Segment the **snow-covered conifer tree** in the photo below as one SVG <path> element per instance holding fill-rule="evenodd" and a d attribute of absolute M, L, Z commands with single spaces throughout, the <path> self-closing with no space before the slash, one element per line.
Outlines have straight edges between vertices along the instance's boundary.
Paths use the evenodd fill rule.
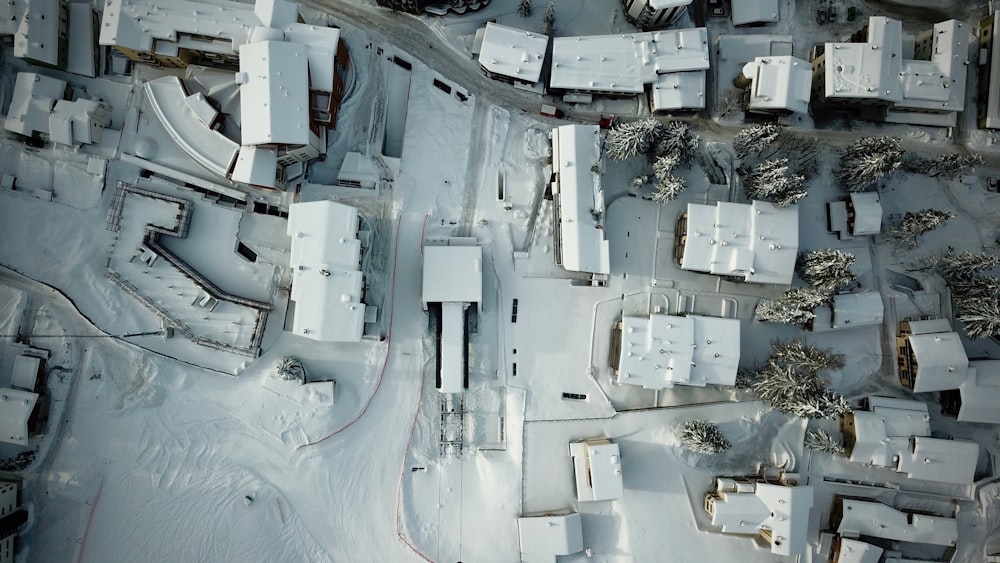
<path fill-rule="evenodd" d="M 823 249 L 799 254 L 797 265 L 797 270 L 799 274 L 811 287 L 827 293 L 831 293 L 839 289 L 850 285 L 856 281 L 856 276 L 850 269 L 856 259 L 853 254 L 836 249 Z"/>
<path fill-rule="evenodd" d="M 959 277 L 970 277 L 982 271 L 988 271 L 1000 266 L 1000 255 L 992 254 L 985 252 L 973 252 L 969 251 L 957 252 L 950 249 L 947 253 L 926 259 L 928 267 L 937 269 L 948 279 Z"/>
<path fill-rule="evenodd" d="M 818 306 L 828 304 L 831 298 L 829 293 L 813 288 L 790 288 L 780 300 L 762 299 L 755 308 L 755 317 L 760 321 L 785 323 L 789 324 L 804 325 L 816 317 L 814 311 Z"/>
<path fill-rule="evenodd" d="M 529 17 L 532 12 L 532 7 L 531 0 L 521 0 L 518 7 L 518 14 L 522 17 Z"/>
<path fill-rule="evenodd" d="M 681 424 L 680 435 L 681 444 L 686 448 L 696 453 L 711 454 L 720 453 L 729 449 L 732 444 L 715 424 L 704 420 L 691 420 Z"/>
<path fill-rule="evenodd" d="M 692 133 L 688 124 L 684 122 L 672 121 L 663 126 L 660 132 L 655 149 L 658 156 L 673 156 L 677 158 L 679 164 L 689 166 L 699 146 L 700 139 Z"/>
<path fill-rule="evenodd" d="M 989 276 L 973 276 L 971 277 L 953 277 L 948 280 L 948 285 L 956 302 L 962 301 L 986 299 L 992 298 L 1000 294 L 1000 278 Z"/>
<path fill-rule="evenodd" d="M 890 137 L 865 137 L 859 139 L 848 146 L 845 153 L 840 157 L 840 166 L 836 173 L 837 178 L 849 191 L 859 192 L 868 190 L 887 175 L 901 166 L 903 150 L 898 139 Z"/>
<path fill-rule="evenodd" d="M 984 164 L 983 158 L 977 154 L 965 155 L 957 153 L 946 153 L 931 159 L 925 159 L 919 158 L 907 164 L 907 170 L 933 177 L 942 176 L 948 178 L 957 178 L 972 172 L 975 166 Z"/>
<path fill-rule="evenodd" d="M 807 195 L 806 191 L 802 188 L 803 176 L 790 174 L 788 166 L 788 159 L 782 158 L 762 162 L 753 168 L 744 172 L 743 183 L 744 191 L 748 198 L 753 199 L 771 201 L 780 207 L 786 207 Z"/>
<path fill-rule="evenodd" d="M 966 333 L 970 338 L 977 339 L 992 336 L 1000 335 L 1000 295 L 993 294 L 992 298 L 972 299 L 965 299 L 956 303 L 956 320 L 963 323 Z"/>
<path fill-rule="evenodd" d="M 737 157 L 742 159 L 752 154 L 758 154 L 779 136 L 782 130 L 780 126 L 773 124 L 764 124 L 760 125 L 756 125 L 742 129 L 733 137 L 733 145 L 734 151 Z"/>
<path fill-rule="evenodd" d="M 618 123 L 608 131 L 605 143 L 605 149 L 608 156 L 615 160 L 626 160 L 640 154 L 648 153 L 655 145 L 663 128 L 661 124 L 654 119 L 645 119 L 637 121 Z"/>
<path fill-rule="evenodd" d="M 814 372 L 803 371 L 790 364 L 782 365 L 773 358 L 756 372 L 751 384 L 751 391 L 760 399 L 770 402 L 772 407 L 784 413 L 807 418 L 832 418 L 851 411 L 850 405 L 843 397 L 827 390 L 828 381 Z"/>
<path fill-rule="evenodd" d="M 305 379 L 305 368 L 297 358 L 290 356 L 284 356 L 277 361 L 274 374 L 277 378 L 285 380 L 297 380 L 304 383 Z"/>
<path fill-rule="evenodd" d="M 686 184 L 683 178 L 671 174 L 663 178 L 658 178 L 652 198 L 653 202 L 662 203 L 676 199 L 685 188 Z"/>
<path fill-rule="evenodd" d="M 938 227 L 955 215 L 951 213 L 930 209 L 926 209 L 916 212 L 907 212 L 899 222 L 889 228 L 886 233 L 887 237 L 895 241 L 897 245 L 904 249 L 911 249 L 916 247 L 922 235 Z"/>
<path fill-rule="evenodd" d="M 814 345 L 807 344 L 800 339 L 795 339 L 787 341 L 778 341 L 772 345 L 772 358 L 776 361 L 788 365 L 792 365 L 806 372 L 814 373 L 829 369 L 842 369 L 845 364 L 845 358 L 843 354 L 834 353 L 832 350 L 820 348 Z"/>
<path fill-rule="evenodd" d="M 831 435 L 822 429 L 808 430 L 803 441 L 805 446 L 815 451 L 844 456 L 846 453 L 844 446 Z"/>

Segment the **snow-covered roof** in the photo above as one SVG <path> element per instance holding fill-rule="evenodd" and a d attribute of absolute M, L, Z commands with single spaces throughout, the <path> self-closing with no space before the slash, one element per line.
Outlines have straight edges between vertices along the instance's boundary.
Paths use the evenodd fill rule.
<path fill-rule="evenodd" d="M 732 22 L 734 26 L 756 23 L 771 23 L 779 21 L 779 9 L 778 0 L 740 0 L 732 2 Z"/>
<path fill-rule="evenodd" d="M 25 355 L 19 355 L 14 358 L 12 373 L 11 376 L 10 387 L 27 391 L 34 391 L 41 364 L 41 359 L 35 356 Z"/>
<path fill-rule="evenodd" d="M 423 250 L 423 274 L 422 297 L 423 303 L 441 302 L 474 303 L 482 303 L 482 286 L 483 266 L 482 247 L 477 245 L 453 245 L 451 246 L 425 246 Z"/>
<path fill-rule="evenodd" d="M 337 176 L 338 182 L 356 182 L 363 187 L 373 187 L 380 180 L 380 171 L 378 167 L 369 156 L 356 152 L 351 151 L 346 154 Z"/>
<path fill-rule="evenodd" d="M 895 467 L 897 459 L 908 449 L 910 436 L 930 436 L 930 418 L 926 403 L 915 401 L 872 396 L 869 399 L 869 411 L 856 410 L 850 416 L 853 423 L 854 444 L 849 459 L 853 462 L 885 467 Z"/>
<path fill-rule="evenodd" d="M 884 306 L 880 293 L 876 291 L 868 291 L 859 293 L 839 294 L 834 296 L 831 305 L 832 313 L 831 328 L 844 328 L 874 325 L 879 325 L 883 322 Z"/>
<path fill-rule="evenodd" d="M 868 397 L 868 411 L 875 414 L 882 419 L 886 437 L 930 436 L 930 429 L 929 425 L 930 417 L 927 403 L 920 401 L 872 395 Z"/>
<path fill-rule="evenodd" d="M 144 52 L 152 52 L 154 40 L 177 41 L 180 34 L 222 39 L 225 41 L 199 41 L 199 47 L 206 51 L 235 54 L 239 46 L 247 42 L 251 32 L 263 23 L 250 4 L 224 0 L 173 0 L 169 2 L 154 0 L 106 0 L 104 3 L 99 43 L 103 45 L 113 45 Z"/>
<path fill-rule="evenodd" d="M 946 546 L 955 545 L 958 535 L 957 522 L 952 518 L 906 513 L 881 503 L 843 498 L 842 518 L 837 530 L 841 535 L 853 537 L 864 536 L 914 543 L 920 543 Z"/>
<path fill-rule="evenodd" d="M 6 130 L 25 135 L 30 137 L 34 131 L 47 132 L 50 113 L 56 102 L 64 98 L 66 89 L 66 82 L 58 79 L 35 73 L 20 72 L 16 77 L 11 101 L 4 126 Z"/>
<path fill-rule="evenodd" d="M 256 146 L 241 146 L 231 176 L 233 181 L 272 188 L 276 187 L 277 183 L 276 179 L 277 161 L 278 156 L 276 149 Z"/>
<path fill-rule="evenodd" d="M 709 69 L 709 51 L 706 28 L 686 29 L 615 35 L 561 37 L 553 39 L 550 87 L 555 89 L 606 92 L 624 94 L 643 94 L 644 85 L 655 82 L 657 74 Z"/>
<path fill-rule="evenodd" d="M 792 555 L 804 553 L 808 543 L 809 513 L 814 503 L 814 492 L 811 486 L 789 486 L 758 482 L 754 484 L 753 492 L 719 491 L 719 499 L 715 499 L 712 525 L 721 527 L 723 533 L 746 534 L 755 534 L 762 529 L 770 531 L 772 553 L 779 555 Z"/>
<path fill-rule="evenodd" d="M 675 316 L 655 314 L 646 317 L 624 316 L 622 320 L 622 345 L 618 368 L 618 381 L 651 389 L 671 388 L 676 384 L 699 386 L 734 384 L 740 356 L 740 325 L 739 320 L 697 316 Z"/>
<path fill-rule="evenodd" d="M 582 521 L 579 512 L 566 515 L 558 515 L 518 518 L 518 525 L 521 559 L 522 563 L 555 563 L 557 556 L 574 554 L 583 550 Z"/>
<path fill-rule="evenodd" d="M 315 340 L 327 342 L 354 342 L 362 340 L 364 326 L 365 306 L 362 302 L 363 278 L 360 268 L 360 243 L 357 238 L 358 216 L 356 208 L 330 201 L 303 202 L 289 205 L 287 233 L 291 237 L 290 266 L 293 273 L 291 296 L 296 305 L 292 332 Z"/>
<path fill-rule="evenodd" d="M 652 111 L 667 111 L 685 109 L 702 109 L 705 105 L 705 93 L 706 71 L 690 71 L 686 72 L 667 73 L 658 75 L 650 94 Z"/>
<path fill-rule="evenodd" d="M 240 103 L 242 119 L 241 128 L 241 145 L 273 144 L 306 145 L 310 143 L 308 82 L 309 72 L 307 46 L 296 43 L 266 40 L 240 46 Z"/>
<path fill-rule="evenodd" d="M 573 458 L 578 500 L 583 501 L 597 501 L 612 500 L 622 498 L 624 492 L 620 454 L 618 444 L 611 443 L 609 439 L 570 443 L 570 453 Z"/>
<path fill-rule="evenodd" d="M 438 391 L 444 393 L 459 393 L 463 391 L 466 373 L 465 356 L 464 349 L 466 345 L 465 331 L 466 327 L 464 311 L 469 304 L 460 302 L 443 302 L 442 307 L 440 348 L 440 384 Z"/>
<path fill-rule="evenodd" d="M 256 0 L 253 10 L 263 25 L 268 27 L 277 28 L 296 22 L 298 17 L 298 6 L 294 3 L 287 0 Z"/>
<path fill-rule="evenodd" d="M 956 419 L 960 421 L 1000 424 L 1000 360 L 981 360 L 979 361 L 970 361 L 966 379 L 959 387 L 961 406 Z"/>
<path fill-rule="evenodd" d="M 906 474 L 910 478 L 957 484 L 971 484 L 974 479 L 980 449 L 976 442 L 960 440 L 944 439 L 922 436 L 918 436 L 911 439 L 912 448 L 899 457 L 897 470 Z"/>
<path fill-rule="evenodd" d="M 22 445 L 28 445 L 28 420 L 38 400 L 38 395 L 32 392 L 9 388 L 0 388 L 0 442 Z"/>
<path fill-rule="evenodd" d="M 749 103 L 749 110 L 786 110 L 801 113 L 807 113 L 811 93 L 812 75 L 812 66 L 807 62 L 793 56 L 777 56 L 775 57 L 757 57 L 743 67 L 743 76 L 751 80 Z"/>
<path fill-rule="evenodd" d="M 989 24 L 990 36 L 989 68 L 981 71 L 982 80 L 996 81 L 1000 78 L 1000 11 L 995 11 L 989 16 L 991 20 Z M 993 129 L 1000 127 L 1000 88 L 989 88 L 986 101 L 983 116 L 985 127 Z M 983 33 L 986 29 L 979 31 Z"/>
<path fill-rule="evenodd" d="M 336 56 L 340 41 L 341 30 L 337 28 L 294 22 L 285 25 L 282 29 L 286 41 L 305 45 L 308 64 L 309 85 L 311 89 L 328 92 L 333 90 L 335 77 L 336 63 Z M 294 9 L 296 4 L 290 4 Z"/>
<path fill-rule="evenodd" d="M 914 320 L 907 321 L 910 333 L 916 335 L 936 333 L 951 332 L 951 326 L 946 318 L 935 318 L 934 319 Z"/>
<path fill-rule="evenodd" d="M 688 204 L 686 241 L 681 264 L 682 269 L 706 272 L 718 275 L 740 276 L 749 282 L 761 283 L 788 284 L 792 281 L 798 246 L 798 209 L 796 205 L 780 208 L 768 202 L 754 201 L 750 204 L 719 202 L 715 206 L 700 204 Z"/>
<path fill-rule="evenodd" d="M 111 110 L 108 105 L 100 101 L 80 98 L 72 101 L 62 100 L 57 101 L 49 118 L 49 131 L 50 139 L 56 142 L 67 145 L 80 144 L 88 144 L 100 142 L 106 126 L 110 125 L 111 117 Z"/>
<path fill-rule="evenodd" d="M 899 76 L 902 70 L 902 22 L 881 16 L 870 16 L 868 26 L 867 43 L 825 43 L 826 64 L 825 77 L 825 93 L 828 98 L 854 98 L 879 99 L 899 103 L 904 95 Z"/>
<path fill-rule="evenodd" d="M 963 22 L 954 19 L 935 24 L 929 38 L 932 43 L 929 48 L 930 60 L 904 60 L 902 66 L 902 100 L 895 105 L 894 109 L 909 109 L 939 111 L 960 111 L 964 109 L 968 63 L 968 48 L 970 33 Z"/>
<path fill-rule="evenodd" d="M 547 35 L 519 29 L 491 22 L 487 22 L 478 61 L 488 72 L 513 78 L 520 81 L 534 83 L 540 80 L 541 74 L 549 39 Z"/>
<path fill-rule="evenodd" d="M 554 128 L 551 133 L 553 166 L 558 179 L 553 184 L 553 193 L 558 196 L 558 227 L 562 264 L 565 270 L 606 274 L 610 273 L 609 243 L 606 239 L 601 220 L 604 210 L 604 197 L 599 174 L 593 168 L 600 163 L 599 129 L 598 125 L 568 125 Z"/>
<path fill-rule="evenodd" d="M 94 18 L 94 13 L 90 3 L 73 2 L 68 4 L 68 39 L 72 44 L 72 48 L 68 49 L 66 67 L 68 72 L 90 77 L 95 77 L 97 72 L 95 50 L 96 44 Z"/>
<path fill-rule="evenodd" d="M 237 156 L 240 146 L 219 132 L 208 127 L 201 119 L 188 99 L 188 95 L 181 80 L 177 76 L 169 75 L 158 79 L 149 81 L 144 84 L 147 100 L 163 126 L 174 141 L 192 158 L 211 172 L 223 177 L 227 176 Z"/>
<path fill-rule="evenodd" d="M 880 195 L 876 192 L 860 192 L 850 194 L 850 199 L 852 207 L 854 211 L 854 224 L 852 234 L 858 236 L 873 234 L 877 234 L 881 231 L 882 221 L 882 207 L 880 201 Z"/>
<path fill-rule="evenodd" d="M 59 65 L 61 11 L 65 8 L 65 4 L 60 0 L 21 0 L 25 2 L 24 17 L 20 19 L 14 38 L 13 53 L 15 57 L 28 59 L 53 66 Z"/>
<path fill-rule="evenodd" d="M 957 333 L 949 331 L 907 335 L 907 339 L 917 365 L 913 388 L 914 393 L 957 389 L 966 378 L 968 366 L 968 359 L 960 338 Z M 914 323 L 911 323 L 911 331 Z"/>
<path fill-rule="evenodd" d="M 847 538 L 841 538 L 837 560 L 833 563 L 879 563 L 884 550 L 877 546 L 864 542 Z"/>

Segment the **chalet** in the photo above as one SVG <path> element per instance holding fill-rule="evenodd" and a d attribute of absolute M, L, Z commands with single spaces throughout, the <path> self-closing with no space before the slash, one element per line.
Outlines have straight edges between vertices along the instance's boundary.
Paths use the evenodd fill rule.
<path fill-rule="evenodd" d="M 956 544 L 958 537 L 957 521 L 953 518 L 929 515 L 922 513 L 902 511 L 879 502 L 835 496 L 829 523 L 830 527 L 838 532 L 842 538 L 856 539 L 865 538 L 950 547 Z"/>
<path fill-rule="evenodd" d="M 931 319 L 929 320 L 913 320 L 900 322 L 896 338 L 897 367 L 900 383 L 914 392 L 932 392 L 958 388 L 967 377 L 968 359 L 958 334 L 952 330 L 946 319 Z"/>
<path fill-rule="evenodd" d="M 651 29 L 668 26 L 682 16 L 692 0 L 622 0 L 622 5 L 627 19 L 636 26 L 645 29 Z"/>
<path fill-rule="evenodd" d="M 829 305 L 819 307 L 814 311 L 815 315 L 809 326 L 810 330 L 817 332 L 881 325 L 884 317 L 884 304 L 880 293 L 876 291 L 864 291 L 856 293 L 844 293 L 834 295 Z"/>
<path fill-rule="evenodd" d="M 775 284 L 790 284 L 793 278 L 798 246 L 798 207 L 793 205 L 783 209 L 764 201 L 754 201 L 749 204 L 718 202 L 715 206 L 702 204 L 688 204 L 687 212 L 681 215 L 676 228 L 675 255 L 682 269 L 735 277 L 747 282 Z"/>
<path fill-rule="evenodd" d="M 647 317 L 623 316 L 613 329 L 611 366 L 619 383 L 641 386 L 648 389 L 671 388 L 675 385 L 704 386 L 709 385 L 734 385 L 740 356 L 740 324 L 738 320 L 691 315 L 687 316 L 675 316 L 660 314 L 652 314 Z"/>
<path fill-rule="evenodd" d="M 601 159 L 599 126 L 567 125 L 555 128 L 550 132 L 553 170 L 550 186 L 554 204 L 553 229 L 555 262 L 569 271 L 603 275 L 610 274 L 610 262 L 609 245 L 604 232 L 604 196 L 599 169 Z"/>
<path fill-rule="evenodd" d="M 618 444 L 613 443 L 607 438 L 597 438 L 573 442 L 569 444 L 570 455 L 573 459 L 577 498 L 580 502 L 614 500 L 624 497 L 624 493 L 621 462 Z"/>
<path fill-rule="evenodd" d="M 814 503 L 814 492 L 812 486 L 798 486 L 790 474 L 776 483 L 756 478 L 717 478 L 715 490 L 705 494 L 703 508 L 711 518 L 711 524 L 724 534 L 747 535 L 754 536 L 755 541 L 776 555 L 789 556 L 804 554 L 808 546 L 809 514 Z"/>
<path fill-rule="evenodd" d="M 429 311 L 436 323 L 437 363 L 437 389 L 443 393 L 461 393 L 468 387 L 469 368 L 468 364 L 470 325 L 483 304 L 483 255 L 481 246 L 474 244 L 475 240 L 452 239 L 450 246 L 424 246 L 422 300 L 424 309 Z"/>
<path fill-rule="evenodd" d="M 582 519 L 579 513 L 547 514 L 537 516 L 523 516 L 517 519 L 520 550 L 520 562 L 525 563 L 556 563 L 557 557 L 574 554 L 583 551 Z"/>
<path fill-rule="evenodd" d="M 792 56 L 757 57 L 745 64 L 736 85 L 743 85 L 749 89 L 748 111 L 762 113 L 788 114 L 792 113 L 807 114 L 810 97 L 812 75 L 809 63 Z"/>
<path fill-rule="evenodd" d="M 517 87 L 530 90 L 541 90 L 542 73 L 549 41 L 549 36 L 490 22 L 486 25 L 479 56 L 479 64 L 490 78 L 509 83 Z"/>
<path fill-rule="evenodd" d="M 849 240 L 855 237 L 880 234 L 882 223 L 882 207 L 879 194 L 875 192 L 850 193 L 849 198 L 827 203 L 827 216 L 828 230 L 837 234 L 839 240 Z"/>
<path fill-rule="evenodd" d="M 359 342 L 363 337 L 366 308 L 364 302 L 364 281 L 361 269 L 361 244 L 357 237 L 360 222 L 356 208 L 330 201 L 317 201 L 290 204 L 286 233 L 291 237 L 290 268 L 292 272 L 291 300 L 295 303 L 292 328 L 293 333 L 320 342 Z"/>
<path fill-rule="evenodd" d="M 970 362 L 965 380 L 955 389 L 941 391 L 940 396 L 943 414 L 955 417 L 957 421 L 966 422 L 1000 424 L 1000 360 L 978 360 Z"/>

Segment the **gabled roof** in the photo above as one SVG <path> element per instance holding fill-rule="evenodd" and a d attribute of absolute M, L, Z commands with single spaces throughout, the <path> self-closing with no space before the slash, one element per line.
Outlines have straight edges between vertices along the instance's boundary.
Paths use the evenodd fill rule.
<path fill-rule="evenodd" d="M 15 57 L 33 60 L 52 66 L 57 66 L 60 62 L 59 58 L 60 44 L 60 12 L 64 7 L 62 0 L 23 0 L 25 4 L 24 16 L 20 21 L 14 37 L 14 44 L 13 53 Z"/>
<path fill-rule="evenodd" d="M 977 442 L 917 436 L 911 440 L 912 446 L 905 454 L 900 456 L 897 469 L 911 478 L 958 484 L 971 484 L 974 480 L 979 453 L 979 447 Z"/>
<path fill-rule="evenodd" d="M 246 43 L 251 32 L 263 24 L 249 3 L 223 0 L 172 0 L 168 2 L 153 0 L 106 0 L 104 4 L 99 41 L 101 45 L 115 45 L 135 50 L 148 52 L 152 50 L 155 39 L 177 41 L 179 33 L 225 39 L 225 41 L 202 42 L 205 49 L 235 54 L 239 45 Z"/>
<path fill-rule="evenodd" d="M 752 81 L 749 102 L 749 110 L 785 110 L 801 113 L 807 113 L 811 93 L 812 75 L 812 67 L 808 62 L 792 56 L 775 56 L 771 57 L 758 57 L 744 66 L 743 75 Z"/>
<path fill-rule="evenodd" d="M 958 535 L 957 523 L 955 519 L 917 514 L 909 514 L 880 503 L 844 498 L 843 503 L 842 519 L 837 529 L 840 534 L 852 537 L 865 536 L 914 543 L 921 543 L 946 546 L 955 545 Z"/>
<path fill-rule="evenodd" d="M 489 72 L 532 83 L 539 82 L 549 40 L 549 36 L 494 23 L 489 21 L 486 26 L 478 62 Z"/>
<path fill-rule="evenodd" d="M 825 93 L 828 98 L 852 98 L 879 99 L 897 103 L 903 100 L 903 88 L 899 78 L 902 68 L 902 22 L 881 16 L 871 16 L 868 25 L 868 39 L 866 43 L 826 43 Z"/>
<path fill-rule="evenodd" d="M 1000 360 L 981 360 L 979 361 L 970 361 L 966 379 L 959 387 L 961 406 L 957 417 L 958 421 L 1000 424 Z"/>
<path fill-rule="evenodd" d="M 833 563 L 879 563 L 884 550 L 877 546 L 864 542 L 847 538 L 841 538 L 837 561 Z"/>
<path fill-rule="evenodd" d="M 880 201 L 880 195 L 876 192 L 861 192 L 859 193 L 851 193 L 850 198 L 854 213 L 854 226 L 851 234 L 857 236 L 873 234 L 877 234 L 881 231 L 882 219 L 882 207 Z"/>
<path fill-rule="evenodd" d="M 712 525 L 721 527 L 724 533 L 745 534 L 754 534 L 763 529 L 769 530 L 771 538 L 771 552 L 778 555 L 792 555 L 804 553 L 808 546 L 809 514 L 814 502 L 814 492 L 812 486 L 788 486 L 757 482 L 752 492 L 718 491 L 720 498 L 715 501 Z"/>
<path fill-rule="evenodd" d="M 650 94 L 652 111 L 665 111 L 687 109 L 702 109 L 705 105 L 705 95 L 706 71 L 690 71 L 686 72 L 666 73 L 658 75 Z"/>
<path fill-rule="evenodd" d="M 968 359 L 959 335 L 954 332 L 939 332 L 935 333 L 912 334 L 907 337 L 917 365 L 913 388 L 914 392 L 923 392 L 938 391 L 958 388 L 966 378 L 968 366 Z"/>

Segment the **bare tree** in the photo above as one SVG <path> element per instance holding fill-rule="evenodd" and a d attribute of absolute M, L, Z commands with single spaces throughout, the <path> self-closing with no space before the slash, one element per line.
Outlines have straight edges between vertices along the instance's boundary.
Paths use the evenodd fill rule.
<path fill-rule="evenodd" d="M 903 150 L 898 139 L 890 137 L 865 137 L 859 139 L 848 146 L 845 153 L 840 157 L 840 166 L 836 173 L 837 178 L 849 191 L 856 192 L 867 191 L 889 174 L 900 167 L 902 160 Z"/>
<path fill-rule="evenodd" d="M 685 188 L 686 184 L 683 178 L 671 174 L 666 177 L 658 179 L 655 185 L 655 190 L 651 197 L 654 202 L 662 203 L 676 199 Z"/>
<path fill-rule="evenodd" d="M 900 221 L 889 227 L 886 236 L 897 244 L 900 248 L 911 249 L 916 247 L 922 235 L 940 226 L 955 215 L 951 213 L 930 209 L 926 209 L 916 212 L 907 212 Z"/>
<path fill-rule="evenodd" d="M 808 252 L 800 253 L 796 267 L 799 274 L 811 287 L 827 293 L 831 293 L 839 289 L 853 284 L 856 280 L 856 275 L 850 269 L 856 259 L 853 254 L 836 249 L 823 249 Z"/>
<path fill-rule="evenodd" d="M 836 455 L 845 456 L 847 452 L 845 447 L 831 435 L 822 429 L 808 430 L 804 440 L 804 445 L 812 450 Z"/>
<path fill-rule="evenodd" d="M 543 26 L 542 35 L 552 35 L 554 29 L 555 1 L 550 1 L 543 16 Z"/>
<path fill-rule="evenodd" d="M 691 420 L 681 424 L 680 435 L 681 444 L 686 448 L 696 453 L 715 454 L 728 450 L 733 445 L 715 424 L 705 420 Z"/>

